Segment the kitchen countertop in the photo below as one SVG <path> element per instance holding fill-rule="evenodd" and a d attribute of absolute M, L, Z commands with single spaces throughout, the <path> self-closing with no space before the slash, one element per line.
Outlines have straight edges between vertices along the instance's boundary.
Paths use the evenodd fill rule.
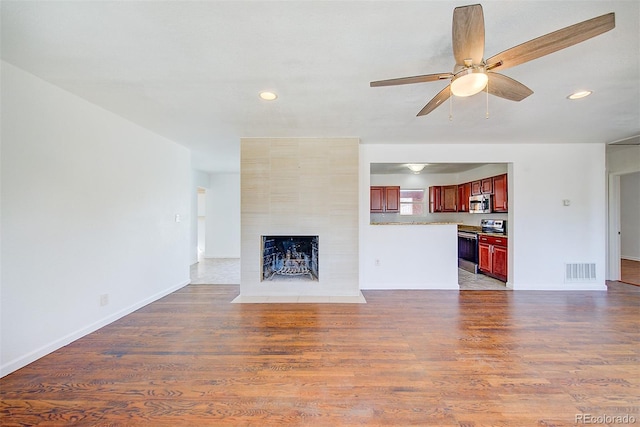
<path fill-rule="evenodd" d="M 480 232 L 477 234 L 482 235 L 495 237 L 499 237 L 508 238 L 508 237 L 506 234 L 498 233 Z"/>
<path fill-rule="evenodd" d="M 482 228 L 479 226 L 467 225 L 463 224 L 459 224 L 458 226 L 458 230 L 461 231 L 474 232 L 478 233 L 481 232 Z"/>
<path fill-rule="evenodd" d="M 467 225 L 462 224 L 458 226 L 458 230 L 461 231 L 473 232 L 478 234 L 479 235 L 483 235 L 495 237 L 502 237 L 507 238 L 509 237 L 505 234 L 499 233 L 483 232 L 481 226 L 477 226 Z"/>
<path fill-rule="evenodd" d="M 373 222 L 369 224 L 372 225 L 459 225 L 459 223 L 455 222 Z"/>

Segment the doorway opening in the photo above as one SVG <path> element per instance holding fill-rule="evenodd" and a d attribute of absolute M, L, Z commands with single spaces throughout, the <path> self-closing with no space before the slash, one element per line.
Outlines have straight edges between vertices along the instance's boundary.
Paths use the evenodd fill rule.
<path fill-rule="evenodd" d="M 635 172 L 620 176 L 620 207 L 619 211 L 620 217 L 619 226 L 620 234 L 620 281 L 638 286 L 640 286 L 640 196 L 638 190 L 640 187 L 640 172 Z"/>
<path fill-rule="evenodd" d="M 199 263 L 204 256 L 206 248 L 206 189 L 198 187 L 197 192 L 197 259 Z"/>

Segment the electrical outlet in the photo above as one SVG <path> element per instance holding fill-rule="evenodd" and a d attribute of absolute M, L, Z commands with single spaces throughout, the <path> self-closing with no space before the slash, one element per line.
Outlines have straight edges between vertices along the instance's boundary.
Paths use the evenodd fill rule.
<path fill-rule="evenodd" d="M 108 305 L 109 301 L 109 295 L 107 294 L 104 294 L 100 295 L 100 306 L 104 306 Z"/>

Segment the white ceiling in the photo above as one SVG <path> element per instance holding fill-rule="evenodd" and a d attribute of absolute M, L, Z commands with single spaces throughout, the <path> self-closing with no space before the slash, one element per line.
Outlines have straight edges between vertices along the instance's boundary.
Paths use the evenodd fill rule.
<path fill-rule="evenodd" d="M 490 119 L 485 119 L 485 94 L 453 100 L 453 120 L 449 120 L 449 103 L 422 118 L 415 115 L 445 85 L 447 81 L 370 89 L 369 81 L 452 70 L 451 24 L 453 8 L 467 3 L 447 1 L 113 1 L 1 1 L 1 49 L 2 59 L 193 150 L 195 168 L 207 171 L 239 171 L 239 140 L 243 137 L 359 137 L 363 143 L 503 143 L 610 142 L 640 134 L 640 3 L 636 1 L 483 1 L 486 37 L 485 58 L 548 32 L 612 11 L 616 13 L 616 29 L 588 41 L 502 72 L 530 87 L 535 93 L 518 104 L 495 97 L 489 99 Z M 594 90 L 593 96 L 577 101 L 568 101 L 565 96 L 579 89 Z M 258 92 L 265 89 L 276 91 L 280 97 L 271 103 L 259 100 Z"/>

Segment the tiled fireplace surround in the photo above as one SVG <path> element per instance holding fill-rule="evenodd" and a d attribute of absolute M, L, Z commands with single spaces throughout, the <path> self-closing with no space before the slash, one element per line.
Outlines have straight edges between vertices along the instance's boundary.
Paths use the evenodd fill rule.
<path fill-rule="evenodd" d="M 358 194 L 359 140 L 355 138 L 242 138 L 241 143 L 241 273 L 240 296 L 233 302 L 365 302 L 359 289 L 358 220 Z M 280 280 L 276 277 L 267 281 L 262 280 L 262 252 L 263 236 L 289 236 L 318 236 L 321 247 L 321 271 L 317 281 L 294 281 Z"/>

